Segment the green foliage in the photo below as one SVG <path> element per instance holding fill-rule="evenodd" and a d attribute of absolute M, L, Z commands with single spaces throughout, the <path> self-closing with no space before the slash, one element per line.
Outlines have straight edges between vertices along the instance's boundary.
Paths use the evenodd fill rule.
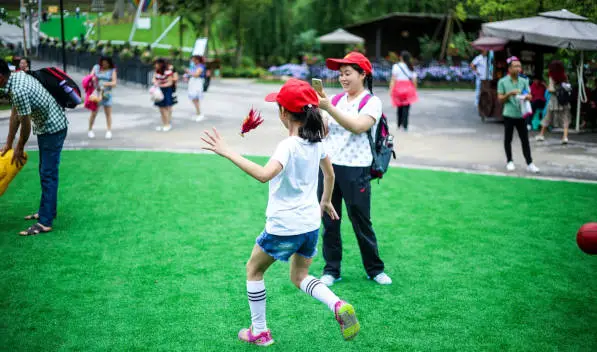
<path fill-rule="evenodd" d="M 134 56 L 133 52 L 128 48 L 123 48 L 119 53 L 119 57 L 124 60 L 129 60 L 133 58 Z"/>
<path fill-rule="evenodd" d="M 8 48 L 6 47 L 1 46 L 0 49 L 0 58 L 12 57 L 14 53 Z M 11 60 L 6 60 L 9 61 Z"/>
<path fill-rule="evenodd" d="M 419 42 L 421 51 L 421 58 L 424 60 L 430 60 L 439 56 L 441 48 L 441 42 L 430 37 L 426 35 L 419 38 Z"/>
<path fill-rule="evenodd" d="M 301 55 L 308 53 L 316 52 L 320 51 L 321 46 L 317 39 L 318 38 L 316 29 L 312 29 L 305 31 L 295 35 L 293 42 L 293 48 L 294 52 L 298 53 Z"/>
<path fill-rule="evenodd" d="M 10 13 L 4 8 L 0 8 L 0 24 L 6 23 L 5 24 L 15 25 L 21 27 L 21 22 L 18 16 L 16 16 Z"/>
<path fill-rule="evenodd" d="M 228 66 L 224 66 L 221 70 L 222 77 L 227 78 L 260 78 L 264 77 L 268 75 L 268 71 L 263 68 L 258 68 L 238 67 L 236 68 Z"/>
<path fill-rule="evenodd" d="M 153 55 L 151 51 L 149 50 L 147 50 L 143 52 L 140 57 L 141 62 L 145 64 L 149 64 L 153 62 Z"/>
<path fill-rule="evenodd" d="M 457 57 L 458 56 L 464 59 L 468 59 L 472 57 L 475 52 L 474 48 L 469 43 L 474 40 L 474 35 L 468 35 L 465 33 L 460 32 L 452 36 L 451 45 L 458 52 Z"/>

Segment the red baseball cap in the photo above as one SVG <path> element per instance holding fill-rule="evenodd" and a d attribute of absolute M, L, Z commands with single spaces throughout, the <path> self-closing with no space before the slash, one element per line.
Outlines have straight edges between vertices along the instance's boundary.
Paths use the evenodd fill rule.
<path fill-rule="evenodd" d="M 290 112 L 299 113 L 304 111 L 304 107 L 309 105 L 317 107 L 319 102 L 318 96 L 315 90 L 306 82 L 295 78 L 291 78 L 283 85 L 279 92 L 269 94 L 265 97 L 265 101 L 270 102 L 276 102 Z"/>
<path fill-rule="evenodd" d="M 334 70 L 339 70 L 341 65 L 352 64 L 356 64 L 365 71 L 366 74 L 372 74 L 372 65 L 370 61 L 362 54 L 358 52 L 350 52 L 342 59 L 336 59 L 330 58 L 326 59 L 326 65 L 329 69 Z"/>

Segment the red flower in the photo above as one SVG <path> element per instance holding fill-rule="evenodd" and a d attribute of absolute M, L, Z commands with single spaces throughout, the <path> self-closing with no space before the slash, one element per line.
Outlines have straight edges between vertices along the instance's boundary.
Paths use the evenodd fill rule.
<path fill-rule="evenodd" d="M 251 109 L 248 115 L 244 120 L 242 124 L 241 129 L 240 135 L 244 138 L 244 134 L 254 129 L 260 125 L 264 121 L 262 117 L 261 118 L 261 113 L 256 110 L 252 108 Z"/>

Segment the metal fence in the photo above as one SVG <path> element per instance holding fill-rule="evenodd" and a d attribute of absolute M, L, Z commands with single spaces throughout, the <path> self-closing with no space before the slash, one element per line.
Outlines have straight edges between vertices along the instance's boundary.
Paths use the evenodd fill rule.
<path fill-rule="evenodd" d="M 135 57 L 129 60 L 123 60 L 116 56 L 112 57 L 114 63 L 117 68 L 117 74 L 119 81 L 123 81 L 129 83 L 138 84 L 147 87 L 151 84 L 154 69 L 152 64 L 144 64 L 139 58 Z M 98 63 L 100 55 L 95 53 L 83 52 L 72 50 L 66 50 L 67 60 L 67 65 L 69 68 L 79 72 L 90 72 L 93 66 Z M 39 59 L 54 62 L 62 62 L 62 48 L 42 44 L 39 47 Z"/>
<path fill-rule="evenodd" d="M 415 67 L 419 83 L 428 85 L 441 84 L 467 87 L 474 86 L 475 77 L 471 68 L 467 65 L 450 65 L 434 63 L 429 63 Z M 290 76 L 307 80 L 314 78 L 323 79 L 325 86 L 339 87 L 338 75 L 339 77 L 339 72 L 327 68 L 324 63 L 311 64 L 313 65 L 299 64 L 288 64 L 270 68 L 269 72 L 276 76 Z M 383 61 L 381 62 L 373 62 L 373 83 L 377 86 L 387 86 L 391 80 L 393 63 Z"/>

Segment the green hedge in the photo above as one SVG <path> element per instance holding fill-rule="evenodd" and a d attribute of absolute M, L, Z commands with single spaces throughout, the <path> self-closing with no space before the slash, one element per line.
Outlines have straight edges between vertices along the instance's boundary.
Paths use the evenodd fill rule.
<path fill-rule="evenodd" d="M 225 78 L 259 78 L 264 77 L 268 75 L 268 71 L 266 69 L 258 67 L 257 68 L 243 67 L 234 68 L 227 66 L 223 66 L 221 70 L 221 76 Z"/>

